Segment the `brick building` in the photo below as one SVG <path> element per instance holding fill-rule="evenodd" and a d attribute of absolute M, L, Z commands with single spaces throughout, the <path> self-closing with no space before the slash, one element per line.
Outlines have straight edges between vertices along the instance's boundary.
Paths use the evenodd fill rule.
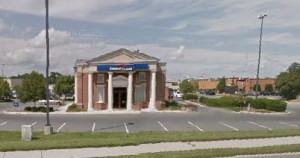
<path fill-rule="evenodd" d="M 160 109 L 161 105 L 165 98 L 166 65 L 167 64 L 158 59 L 147 55 L 138 51 L 132 51 L 125 49 L 120 49 L 103 55 L 90 60 L 77 60 L 74 67 L 75 73 L 75 103 L 82 108 L 89 111 L 98 110 L 129 110 L 127 111 L 144 109 L 151 111 Z"/>

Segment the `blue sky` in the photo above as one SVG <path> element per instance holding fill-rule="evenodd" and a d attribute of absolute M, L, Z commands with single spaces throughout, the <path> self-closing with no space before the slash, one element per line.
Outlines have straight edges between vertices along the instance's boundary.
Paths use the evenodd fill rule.
<path fill-rule="evenodd" d="M 72 74 L 76 59 L 90 59 L 123 47 L 132 50 L 138 50 L 149 55 L 159 58 L 167 63 L 167 79 L 182 79 L 186 77 L 206 78 L 223 76 L 230 77 L 234 76 L 243 77 L 255 77 L 256 73 L 258 54 L 260 20 L 256 18 L 259 14 L 267 12 L 268 14 L 264 21 L 261 67 L 260 72 L 260 77 L 275 77 L 281 72 L 286 70 L 291 63 L 300 61 L 300 25 L 298 9 L 300 8 L 300 1 L 294 0 L 208 0 L 81 0 L 63 1 L 59 0 L 49 0 L 50 30 L 50 65 L 50 71 L 57 71 L 64 74 Z M 0 0 L 0 64 L 5 64 L 4 71 L 5 76 L 17 75 L 34 70 L 45 73 L 45 8 L 43 0 L 19 0 L 15 1 L 5 0 Z"/>

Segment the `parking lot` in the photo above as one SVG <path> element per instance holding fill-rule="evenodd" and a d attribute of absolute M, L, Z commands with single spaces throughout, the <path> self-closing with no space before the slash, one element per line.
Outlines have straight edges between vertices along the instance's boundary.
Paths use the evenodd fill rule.
<path fill-rule="evenodd" d="M 236 113 L 220 109 L 200 107 L 198 112 L 180 112 L 176 113 L 172 112 L 143 113 L 131 114 L 50 114 L 50 122 L 53 127 L 55 132 L 75 132 L 79 131 L 94 132 L 123 132 L 128 133 L 144 131 L 163 131 L 167 132 L 172 131 L 197 131 L 201 132 L 208 131 L 234 131 L 257 130 L 293 129 L 298 129 L 300 126 L 300 109 L 298 104 L 288 106 L 288 110 L 290 110 L 292 114 L 280 114 L 276 115 L 260 114 L 250 114 Z M 20 131 L 23 124 L 32 125 L 34 131 L 42 131 L 46 121 L 46 114 L 28 114 L 24 115 L 16 114 L 0 114 L 0 131 L 7 130 Z"/>

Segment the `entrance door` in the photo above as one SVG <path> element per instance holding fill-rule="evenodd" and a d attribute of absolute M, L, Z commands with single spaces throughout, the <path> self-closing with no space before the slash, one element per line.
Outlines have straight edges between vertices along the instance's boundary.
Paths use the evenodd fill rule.
<path fill-rule="evenodd" d="M 114 88 L 113 91 L 114 93 L 113 98 L 114 96 L 113 101 L 114 101 L 113 104 L 113 108 L 118 109 L 124 109 L 126 108 L 127 94 L 126 88 Z"/>

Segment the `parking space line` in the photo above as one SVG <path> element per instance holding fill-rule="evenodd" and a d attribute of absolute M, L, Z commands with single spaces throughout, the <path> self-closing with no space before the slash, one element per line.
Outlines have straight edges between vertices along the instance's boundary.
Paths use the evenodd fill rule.
<path fill-rule="evenodd" d="M 166 131 L 168 131 L 168 130 L 162 123 L 158 121 L 158 125 L 159 123 L 161 127 Z"/>
<path fill-rule="evenodd" d="M 282 124 L 293 127 L 298 127 L 298 125 L 290 124 L 289 124 L 285 122 L 280 122 L 278 123 Z"/>
<path fill-rule="evenodd" d="M 128 132 L 129 134 L 128 126 L 127 128 L 127 123 L 124 123 L 125 129 L 127 134 Z"/>
<path fill-rule="evenodd" d="M 35 122 L 30 125 L 31 126 L 33 126 L 37 123 Z"/>
<path fill-rule="evenodd" d="M 95 128 L 96 124 L 94 121 L 92 128 L 92 132 L 95 132 Z"/>
<path fill-rule="evenodd" d="M 254 122 L 248 121 L 250 124 L 256 125 L 260 127 L 265 128 L 269 130 L 273 130 L 272 129 L 268 127 Z"/>
<path fill-rule="evenodd" d="M 232 129 L 236 131 L 238 131 L 240 130 L 236 128 L 227 124 L 223 122 L 218 122 L 221 124 L 224 126 L 225 126 Z"/>
<path fill-rule="evenodd" d="M 0 124 L 0 126 L 2 126 L 8 123 L 6 122 L 2 122 L 4 123 Z"/>
<path fill-rule="evenodd" d="M 204 130 L 194 124 L 189 121 L 188 122 L 189 124 L 196 128 L 200 131 L 203 132 Z"/>
<path fill-rule="evenodd" d="M 57 129 L 57 133 L 60 132 L 60 131 L 66 124 L 67 123 L 64 123 Z"/>

